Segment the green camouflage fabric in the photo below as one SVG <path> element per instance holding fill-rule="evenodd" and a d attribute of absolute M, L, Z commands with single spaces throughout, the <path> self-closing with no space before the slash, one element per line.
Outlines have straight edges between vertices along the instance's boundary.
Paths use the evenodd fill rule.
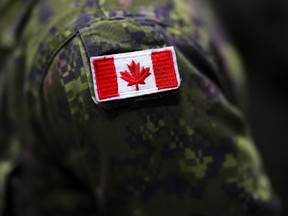
<path fill-rule="evenodd" d="M 55 215 L 84 216 L 97 215 L 150 216 L 271 215 L 279 215 L 280 204 L 263 169 L 262 162 L 255 148 L 242 112 L 245 81 L 237 54 L 215 22 L 210 10 L 195 0 L 98 0 L 51 0 L 47 1 L 23 0 L 1 0 L 0 5 L 0 56 L 1 60 L 0 89 L 0 215 L 42 216 Z M 97 56 L 166 47 L 175 46 L 182 83 L 180 89 L 175 92 L 141 97 L 119 102 L 99 103 L 95 100 L 89 60 L 90 56 Z"/>

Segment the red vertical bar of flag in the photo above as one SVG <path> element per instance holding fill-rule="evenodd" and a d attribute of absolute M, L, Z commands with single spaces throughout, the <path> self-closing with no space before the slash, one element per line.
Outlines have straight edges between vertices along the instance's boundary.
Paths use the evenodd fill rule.
<path fill-rule="evenodd" d="M 118 87 L 117 76 L 115 67 L 114 62 L 114 58 L 109 58 L 106 57 L 102 58 L 93 60 L 94 72 L 95 77 L 97 84 L 97 90 L 99 99 L 102 100 L 110 98 L 119 96 Z"/>
<path fill-rule="evenodd" d="M 170 50 L 163 50 L 165 51 L 154 52 L 153 51 L 151 55 L 153 67 L 156 82 L 156 86 L 160 91 L 160 89 L 171 88 L 176 88 L 178 85 L 173 58 L 172 51 Z"/>

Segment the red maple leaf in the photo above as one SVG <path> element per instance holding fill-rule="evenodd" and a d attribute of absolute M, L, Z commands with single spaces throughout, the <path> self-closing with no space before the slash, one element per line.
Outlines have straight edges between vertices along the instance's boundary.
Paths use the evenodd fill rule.
<path fill-rule="evenodd" d="M 133 59 L 130 65 L 127 64 L 130 74 L 127 70 L 123 72 L 120 72 L 121 76 L 121 80 L 122 79 L 128 82 L 128 85 L 126 86 L 131 86 L 136 85 L 136 89 L 138 92 L 139 88 L 139 84 L 146 84 L 145 81 L 146 78 L 151 74 L 150 72 L 150 68 L 144 68 L 143 66 L 140 72 L 140 63 L 135 63 Z"/>

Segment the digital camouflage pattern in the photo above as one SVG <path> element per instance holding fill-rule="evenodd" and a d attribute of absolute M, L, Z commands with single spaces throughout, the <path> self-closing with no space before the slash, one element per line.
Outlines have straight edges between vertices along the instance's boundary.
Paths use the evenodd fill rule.
<path fill-rule="evenodd" d="M 144 0 L 54 0 L 44 1 L 2 0 L 0 4 L 0 53 L 1 61 L 0 84 L 0 201 L 1 215 L 38 215 L 119 215 L 148 216 L 261 215 L 279 215 L 279 203 L 263 170 L 261 160 L 254 146 L 241 111 L 244 79 L 237 56 L 207 11 L 195 0 Z M 182 83 L 177 92 L 142 97 L 121 102 L 98 104 L 95 100 L 89 62 L 89 57 L 156 48 L 175 46 Z"/>

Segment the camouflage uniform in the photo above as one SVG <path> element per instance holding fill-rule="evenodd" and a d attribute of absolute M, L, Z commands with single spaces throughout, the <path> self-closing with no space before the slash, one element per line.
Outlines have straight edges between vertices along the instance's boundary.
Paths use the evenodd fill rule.
<path fill-rule="evenodd" d="M 1 18 L 0 25 L 1 60 L 0 85 L 0 130 L 0 215 L 127 215 L 140 216 L 179 215 L 183 216 L 224 215 L 278 215 L 279 203 L 270 185 L 240 109 L 244 78 L 237 56 L 221 32 L 208 17 L 209 11 L 205 13 L 197 1 L 155 0 L 148 1 L 126 0 L 83 0 L 15 1 L 1 0 L 0 5 Z M 174 46 L 183 83 L 177 92 L 141 97 L 120 102 L 98 103 L 95 99 L 88 57 L 163 47 Z"/>

